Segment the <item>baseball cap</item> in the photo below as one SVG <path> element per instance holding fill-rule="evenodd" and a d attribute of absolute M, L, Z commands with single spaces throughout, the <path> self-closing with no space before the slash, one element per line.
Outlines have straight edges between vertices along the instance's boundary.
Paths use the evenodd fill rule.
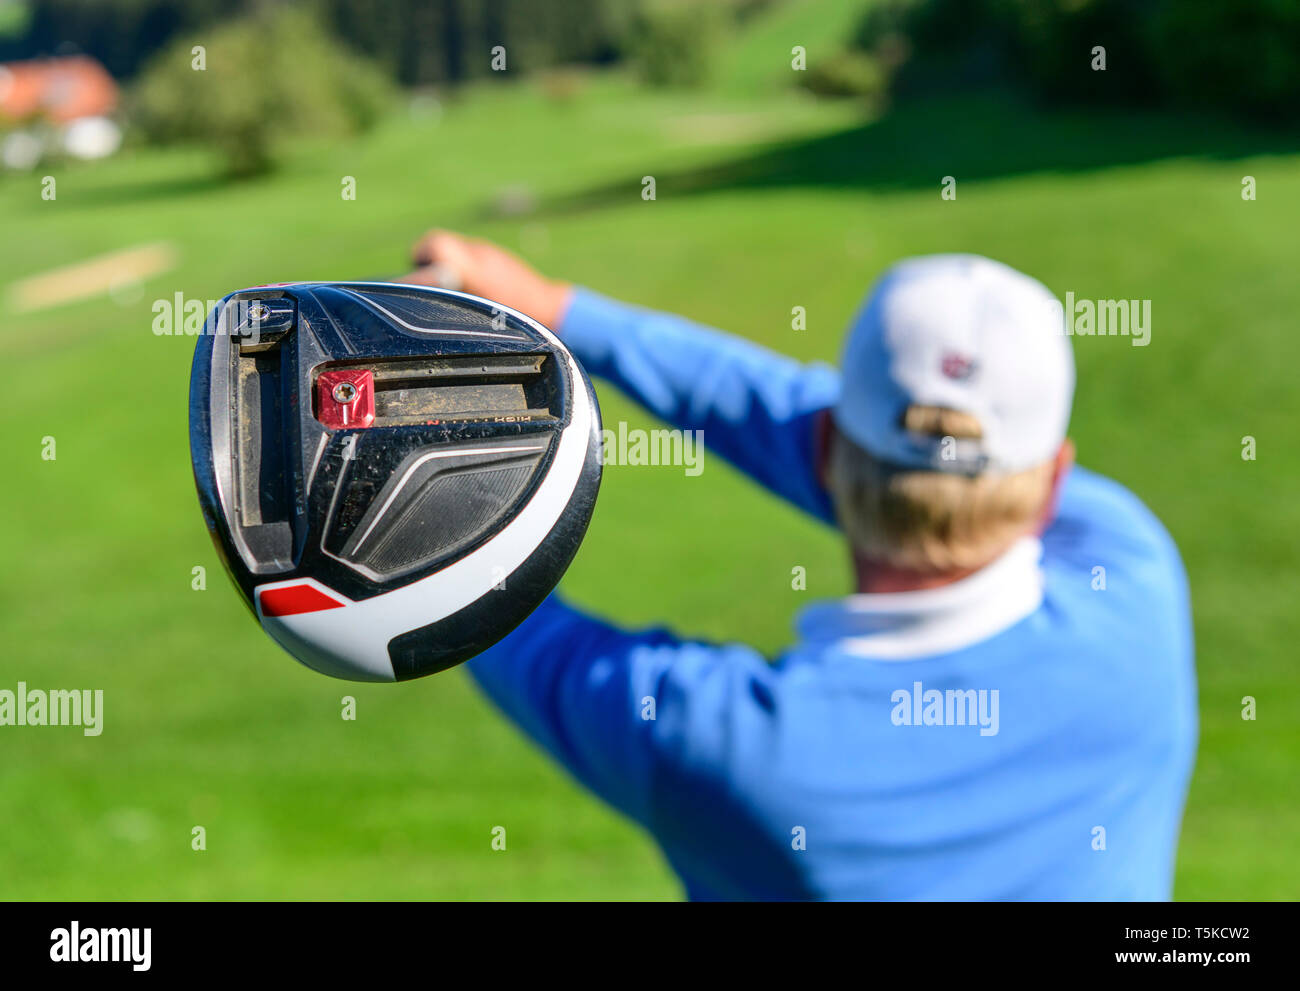
<path fill-rule="evenodd" d="M 1001 263 L 977 255 L 953 254 L 909 258 L 893 266 L 874 285 L 848 334 L 841 361 L 842 391 L 832 417 L 841 432 L 877 458 L 904 467 L 966 474 L 1019 472 L 1051 459 L 1066 436 L 1075 380 L 1072 350 L 1064 330 L 1062 305 L 1043 284 Z M 982 437 L 942 439 L 906 430 L 903 413 L 911 405 L 942 407 L 968 414 L 980 422 Z"/>

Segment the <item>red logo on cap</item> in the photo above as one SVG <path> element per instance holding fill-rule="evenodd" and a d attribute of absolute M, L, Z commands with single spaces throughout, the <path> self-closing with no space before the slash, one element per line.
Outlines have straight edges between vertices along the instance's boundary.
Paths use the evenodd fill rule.
<path fill-rule="evenodd" d="M 942 373 L 948 378 L 961 381 L 967 380 L 975 373 L 976 363 L 974 359 L 956 352 L 950 351 L 943 355 L 941 366 Z"/>

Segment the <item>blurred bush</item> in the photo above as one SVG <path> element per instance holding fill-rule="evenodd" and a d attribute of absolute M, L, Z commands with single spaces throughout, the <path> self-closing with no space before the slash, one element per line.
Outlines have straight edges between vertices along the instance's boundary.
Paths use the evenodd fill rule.
<path fill-rule="evenodd" d="M 393 102 L 394 93 L 386 79 L 371 63 L 339 46 L 304 10 L 275 6 L 215 29 L 199 38 L 175 41 L 151 61 L 129 97 L 130 120 L 154 143 L 198 141 L 221 151 L 229 175 L 252 175 L 271 168 L 276 140 L 299 135 L 343 136 L 370 128 Z M 194 68 L 193 45 L 204 46 L 206 68 Z"/>
<path fill-rule="evenodd" d="M 629 38 L 632 56 L 643 79 L 651 85 L 669 87 L 698 87 L 708 82 L 720 53 L 731 12 L 724 4 L 694 0 L 647 0 L 639 10 Z"/>
<path fill-rule="evenodd" d="M 25 0 L 25 6 L 0 0 L 0 59 L 31 57 L 69 47 L 99 58 L 117 78 L 133 78 L 154 55 L 174 39 L 272 5 L 294 4 L 310 11 L 352 47 L 376 60 L 399 82 L 417 87 L 491 76 L 489 50 L 497 44 L 507 47 L 511 72 L 528 71 L 569 62 L 604 63 L 623 55 L 634 11 L 643 0 Z M 5 11 L 31 11 L 21 22 L 10 16 L 12 37 L 6 37 Z M 729 0 L 751 4 L 764 0 Z"/>
<path fill-rule="evenodd" d="M 502 45 L 507 52 L 507 78 L 566 63 L 606 63 L 619 59 L 625 50 L 634 13 L 641 0 L 319 0 L 327 19 L 339 36 L 383 64 L 396 79 L 406 85 L 429 85 L 501 77 L 491 69 L 491 48 Z"/>
<path fill-rule="evenodd" d="M 799 84 L 805 89 L 820 96 L 873 98 L 882 94 L 887 87 L 888 73 L 879 60 L 872 55 L 856 50 L 847 50 L 825 58 L 812 60 L 805 71 L 799 74 Z"/>
<path fill-rule="evenodd" d="M 1057 101 L 1207 107 L 1254 115 L 1300 117 L 1300 3 L 1295 0 L 928 0 L 883 0 L 865 13 L 853 41 L 858 49 L 874 54 L 893 37 L 907 40 L 908 56 L 891 76 L 894 90 L 929 89 L 998 79 Z M 1106 70 L 1092 70 L 1093 48 L 1105 48 Z"/>
<path fill-rule="evenodd" d="M 13 30 L 0 33 L 0 60 L 26 58 L 70 50 L 87 54 L 99 59 L 113 76 L 120 78 L 134 75 L 146 59 L 179 33 L 237 15 L 249 7 L 252 0 L 25 0 L 0 4 L 0 11 L 23 10 L 23 21 Z"/>
<path fill-rule="evenodd" d="M 1206 0 L 1184 0 L 1163 5 L 1153 24 L 1160 46 L 1157 69 L 1162 85 L 1186 102 L 1207 104 L 1294 119 L 1300 115 L 1300 3 L 1295 0 L 1233 0 L 1217 3 Z"/>
<path fill-rule="evenodd" d="M 581 69 L 573 66 L 563 66 L 546 70 L 539 74 L 538 81 L 539 90 L 548 101 L 558 105 L 572 104 L 583 92 L 589 83 L 587 77 Z"/>

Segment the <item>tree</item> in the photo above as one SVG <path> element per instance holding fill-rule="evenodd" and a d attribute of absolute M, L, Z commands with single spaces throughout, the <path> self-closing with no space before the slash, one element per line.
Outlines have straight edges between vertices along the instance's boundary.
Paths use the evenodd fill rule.
<path fill-rule="evenodd" d="M 391 87 L 371 63 L 344 50 L 304 11 L 273 6 L 192 39 L 177 40 L 151 62 L 132 94 L 131 116 L 147 136 L 156 142 L 201 141 L 221 150 L 230 175 L 250 175 L 271 168 L 276 137 L 300 135 L 342 135 L 364 130 L 378 119 L 392 99 Z M 196 69 L 192 49 L 195 44 L 204 46 L 205 67 Z"/>

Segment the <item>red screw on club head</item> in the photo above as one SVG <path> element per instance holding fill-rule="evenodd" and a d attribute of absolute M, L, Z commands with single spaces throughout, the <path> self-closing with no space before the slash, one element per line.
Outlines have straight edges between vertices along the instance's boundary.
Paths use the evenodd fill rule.
<path fill-rule="evenodd" d="M 372 426 L 375 416 L 373 373 L 367 369 L 345 369 L 324 372 L 318 376 L 316 386 L 317 408 L 317 419 L 329 429 L 366 428 Z"/>

